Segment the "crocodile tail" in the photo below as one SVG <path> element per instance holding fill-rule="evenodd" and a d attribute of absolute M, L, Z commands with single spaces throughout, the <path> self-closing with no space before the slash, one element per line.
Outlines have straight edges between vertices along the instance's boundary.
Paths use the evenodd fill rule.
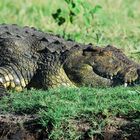
<path fill-rule="evenodd" d="M 27 85 L 29 80 L 26 78 L 25 79 L 26 72 L 24 75 L 24 73 L 22 74 L 20 70 L 14 65 L 10 65 L 12 66 L 8 66 L 0 67 L 0 81 L 5 88 L 8 89 L 13 89 L 17 91 L 22 91 L 25 86 Z M 29 76 L 28 76 L 29 78 L 31 77 Z"/>

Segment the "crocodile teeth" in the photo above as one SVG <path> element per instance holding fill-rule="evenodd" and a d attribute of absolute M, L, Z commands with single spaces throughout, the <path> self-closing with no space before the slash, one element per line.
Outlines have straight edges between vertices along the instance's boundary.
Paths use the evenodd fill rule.
<path fill-rule="evenodd" d="M 127 87 L 128 84 L 126 83 L 124 83 L 124 87 Z"/>
<path fill-rule="evenodd" d="M 111 81 L 113 78 L 113 76 L 110 76 Z"/>

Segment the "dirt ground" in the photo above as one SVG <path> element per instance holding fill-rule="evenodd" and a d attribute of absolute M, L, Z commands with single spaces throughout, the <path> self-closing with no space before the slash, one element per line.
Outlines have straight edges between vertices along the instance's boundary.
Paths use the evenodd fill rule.
<path fill-rule="evenodd" d="M 44 128 L 40 125 L 37 124 L 38 119 L 36 116 L 30 115 L 20 115 L 6 114 L 4 115 L 0 115 L 0 140 L 47 140 L 48 138 L 48 128 Z M 77 131 L 81 131 L 83 135 L 82 138 L 82 140 L 140 140 L 140 124 L 132 122 L 133 121 L 122 118 L 113 118 L 109 120 L 109 124 L 102 130 L 102 133 L 96 134 L 92 136 L 89 137 L 87 134 L 91 127 L 88 123 L 82 120 L 78 121 L 73 121 L 73 126 L 74 124 L 77 130 Z"/>

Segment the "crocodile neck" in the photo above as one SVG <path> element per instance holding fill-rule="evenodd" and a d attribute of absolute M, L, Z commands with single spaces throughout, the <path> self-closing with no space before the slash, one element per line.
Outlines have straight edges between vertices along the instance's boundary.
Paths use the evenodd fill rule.
<path fill-rule="evenodd" d="M 63 68 L 63 64 L 61 62 L 61 54 L 53 53 L 48 53 L 44 52 L 46 53 L 42 54 L 41 59 L 41 63 L 39 65 L 41 71 L 38 73 L 41 73 L 41 78 L 40 78 L 42 86 L 46 89 L 59 87 L 64 86 L 68 86 L 73 87 L 75 86 L 74 83 L 72 83 L 66 74 Z"/>
<path fill-rule="evenodd" d="M 42 72 L 43 76 L 42 83 L 43 81 L 43 87 L 48 88 L 46 89 L 53 88 L 64 86 L 71 87 L 75 87 L 74 83 L 70 81 L 70 80 L 66 74 L 63 68 L 61 67 L 58 68 L 54 70 L 53 68 L 53 70 L 45 71 Z"/>

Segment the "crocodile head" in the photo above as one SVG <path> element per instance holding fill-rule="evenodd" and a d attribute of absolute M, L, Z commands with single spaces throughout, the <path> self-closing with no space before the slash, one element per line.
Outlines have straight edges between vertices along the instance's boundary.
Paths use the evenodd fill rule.
<path fill-rule="evenodd" d="M 108 46 L 104 48 L 99 48 L 101 47 L 95 48 L 91 48 L 91 47 L 84 50 L 84 55 L 87 56 L 89 55 L 89 63 L 92 67 L 94 72 L 103 77 L 108 78 L 114 80 L 121 80 L 119 81 L 126 84 L 128 83 L 132 83 L 136 80 L 137 80 L 139 76 L 137 71 L 138 65 L 127 57 L 121 50 L 109 45 L 110 46 Z"/>
<path fill-rule="evenodd" d="M 78 77 L 80 74 L 80 78 L 83 77 L 85 77 L 81 79 L 87 79 L 88 82 L 90 78 L 90 82 L 96 82 L 98 78 L 99 79 L 104 81 L 103 78 L 105 78 L 109 79 L 113 81 L 117 84 L 130 83 L 134 81 L 138 78 L 137 69 L 137 68 L 134 64 L 133 66 L 133 62 L 126 57 L 120 50 L 110 46 L 104 47 L 106 48 L 88 46 L 81 51 L 80 49 L 73 52 L 65 64 L 66 72 L 71 77 L 75 78 L 78 74 Z M 99 76 L 96 80 L 93 81 L 95 74 Z M 83 73 L 83 69 L 84 67 L 84 71 Z M 92 73 L 91 71 L 92 68 Z M 86 75 L 88 76 L 83 76 Z"/>

